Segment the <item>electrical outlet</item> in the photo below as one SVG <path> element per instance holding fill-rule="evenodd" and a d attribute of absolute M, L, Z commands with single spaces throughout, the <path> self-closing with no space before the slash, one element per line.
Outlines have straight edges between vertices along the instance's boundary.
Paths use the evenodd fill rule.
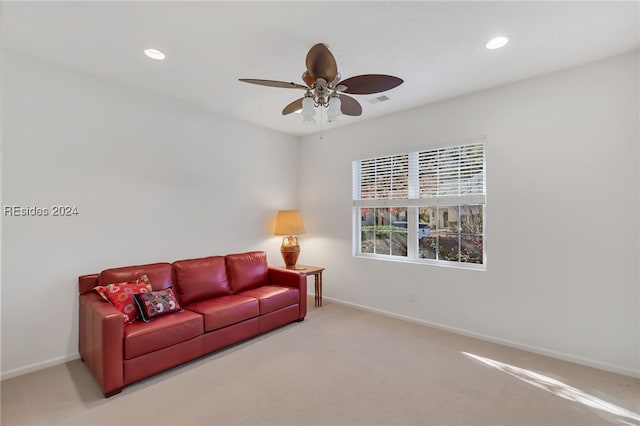
<path fill-rule="evenodd" d="M 415 293 L 410 293 L 409 301 L 413 303 L 415 303 L 417 301 L 417 297 Z"/>

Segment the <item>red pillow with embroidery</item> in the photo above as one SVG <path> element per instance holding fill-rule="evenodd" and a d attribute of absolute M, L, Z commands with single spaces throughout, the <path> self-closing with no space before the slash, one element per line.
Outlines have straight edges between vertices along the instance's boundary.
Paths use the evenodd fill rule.
<path fill-rule="evenodd" d="M 134 299 L 139 311 L 141 317 L 144 322 L 148 322 L 153 319 L 159 316 L 174 312 L 181 312 L 183 310 L 178 302 L 171 286 L 167 288 L 159 291 L 154 291 L 146 293 L 141 293 L 134 295 Z"/>
<path fill-rule="evenodd" d="M 148 278 L 146 275 L 142 275 L 134 282 L 128 282 L 108 284 L 103 286 L 97 286 L 93 288 L 106 300 L 113 305 L 122 313 L 125 323 L 133 322 L 138 317 L 138 313 L 134 299 L 134 294 L 152 292 L 152 287 Z"/>

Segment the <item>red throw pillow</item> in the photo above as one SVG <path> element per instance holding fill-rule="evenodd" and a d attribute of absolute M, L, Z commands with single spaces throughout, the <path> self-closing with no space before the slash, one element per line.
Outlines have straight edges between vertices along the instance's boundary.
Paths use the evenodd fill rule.
<path fill-rule="evenodd" d="M 93 288 L 106 300 L 113 305 L 122 313 L 125 323 L 133 322 L 138 316 L 138 312 L 134 300 L 134 294 L 152 292 L 152 287 L 147 276 L 142 274 L 135 282 L 128 282 L 108 284 L 103 286 L 97 286 Z"/>
<path fill-rule="evenodd" d="M 183 310 L 179 304 L 171 286 L 162 290 L 135 294 L 134 299 L 141 317 L 145 323 L 156 317 L 173 312 L 177 312 Z"/>

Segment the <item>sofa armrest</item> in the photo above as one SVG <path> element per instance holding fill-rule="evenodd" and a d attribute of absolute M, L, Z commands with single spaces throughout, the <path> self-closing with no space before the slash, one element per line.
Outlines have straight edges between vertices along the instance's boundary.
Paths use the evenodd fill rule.
<path fill-rule="evenodd" d="M 97 380 L 105 396 L 110 396 L 121 391 L 124 384 L 123 361 L 123 349 L 124 323 L 122 315 L 114 306 L 105 301 L 96 293 L 87 293 L 79 295 L 79 353 Z"/>
<path fill-rule="evenodd" d="M 305 318 L 307 311 L 307 275 L 303 273 L 271 267 L 268 268 L 269 278 L 269 284 L 276 285 L 281 285 L 295 288 L 299 290 L 299 296 L 300 298 L 299 303 L 300 309 L 299 316 L 299 320 L 303 320 Z"/>

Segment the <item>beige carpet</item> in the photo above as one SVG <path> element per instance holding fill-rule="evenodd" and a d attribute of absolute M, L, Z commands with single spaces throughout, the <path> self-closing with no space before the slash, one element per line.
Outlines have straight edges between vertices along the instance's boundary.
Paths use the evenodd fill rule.
<path fill-rule="evenodd" d="M 97 385 L 81 361 L 74 361 L 2 382 L 1 425 L 17 425 L 603 425 L 610 424 L 623 425 L 640 424 L 640 380 L 614 374 L 536 355 L 327 302 L 317 310 L 311 301 L 307 319 L 187 364 L 125 388 L 122 393 L 109 399 L 103 398 Z"/>

